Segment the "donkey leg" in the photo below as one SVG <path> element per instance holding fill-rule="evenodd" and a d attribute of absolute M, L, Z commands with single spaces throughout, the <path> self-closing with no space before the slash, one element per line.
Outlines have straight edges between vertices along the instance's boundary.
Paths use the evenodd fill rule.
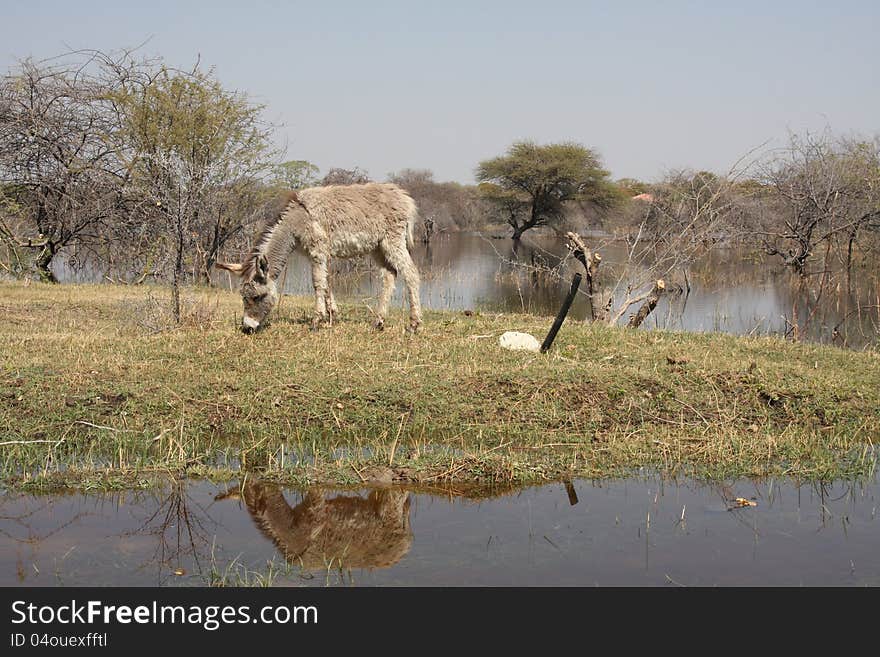
<path fill-rule="evenodd" d="M 338 311 L 338 307 L 336 303 L 334 295 L 331 288 L 329 292 L 329 299 L 328 301 L 331 317 L 336 317 Z"/>
<path fill-rule="evenodd" d="M 338 310 L 332 290 L 332 287 L 329 283 L 329 268 L 330 258 L 327 259 L 328 282 L 325 300 L 325 306 L 327 311 L 329 322 L 332 325 Z"/>
<path fill-rule="evenodd" d="M 325 295 L 325 304 L 327 321 L 332 326 L 337 314 L 337 308 L 332 291 L 328 284 L 328 288 Z"/>
<path fill-rule="evenodd" d="M 373 256 L 380 268 L 382 279 L 382 288 L 379 298 L 379 305 L 377 313 L 378 317 L 375 324 L 376 330 L 383 330 L 389 304 L 395 287 L 396 277 L 395 273 L 389 266 L 387 261 L 381 252 L 375 252 Z"/>
<path fill-rule="evenodd" d="M 315 309 L 312 324 L 312 329 L 317 329 L 322 323 L 328 320 L 327 300 L 328 298 L 327 259 L 325 256 L 319 256 L 312 259 L 312 270 L 313 284 L 316 298 Z"/>
<path fill-rule="evenodd" d="M 416 332 L 422 323 L 422 316 L 420 302 L 420 276 L 407 248 L 405 241 L 401 240 L 400 244 L 394 247 L 390 246 L 384 249 L 384 255 L 390 265 L 395 268 L 398 273 L 403 276 L 406 285 L 410 310 L 410 320 L 409 331 Z"/>

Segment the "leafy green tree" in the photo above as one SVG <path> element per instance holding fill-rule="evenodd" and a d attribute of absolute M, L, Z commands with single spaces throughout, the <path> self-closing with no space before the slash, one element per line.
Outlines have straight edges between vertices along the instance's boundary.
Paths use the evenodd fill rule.
<path fill-rule="evenodd" d="M 589 201 L 601 207 L 612 207 L 621 196 L 618 190 L 609 179 L 609 172 L 602 168 L 598 156 L 590 149 L 572 142 L 542 145 L 529 141 L 521 141 L 513 144 L 505 155 L 481 162 L 475 173 L 484 197 L 503 208 L 506 219 L 513 229 L 513 239 L 518 241 L 526 230 L 555 222 L 562 218 L 564 203 L 571 201 Z"/>
<path fill-rule="evenodd" d="M 320 180 L 319 175 L 320 171 L 318 167 L 311 163 L 305 160 L 291 160 L 275 166 L 273 172 L 273 181 L 275 185 L 283 188 L 296 190 L 314 186 L 318 184 Z"/>

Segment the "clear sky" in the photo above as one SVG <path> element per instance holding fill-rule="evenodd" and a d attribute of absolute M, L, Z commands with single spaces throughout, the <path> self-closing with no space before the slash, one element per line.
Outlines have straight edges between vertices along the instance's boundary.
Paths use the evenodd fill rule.
<path fill-rule="evenodd" d="M 654 180 L 678 166 L 725 172 L 742 154 L 768 140 L 779 146 L 790 131 L 833 129 L 837 134 L 871 136 L 880 133 L 880 0 L 665 2 L 454 1 L 272 2 L 253 0 L 233 2 L 41 0 L 1 0 L 0 5 L 0 63 L 5 71 L 21 57 L 44 58 L 71 48 L 116 49 L 148 41 L 141 53 L 161 56 L 173 66 L 190 66 L 199 55 L 227 88 L 243 91 L 269 106 L 268 118 L 283 124 L 278 136 L 288 146 L 287 159 L 308 159 L 321 168 L 361 166 L 376 180 L 405 167 L 433 169 L 436 179 L 470 183 L 478 161 L 503 153 L 514 140 L 528 138 L 541 142 L 573 140 L 597 150 L 613 176 Z"/>

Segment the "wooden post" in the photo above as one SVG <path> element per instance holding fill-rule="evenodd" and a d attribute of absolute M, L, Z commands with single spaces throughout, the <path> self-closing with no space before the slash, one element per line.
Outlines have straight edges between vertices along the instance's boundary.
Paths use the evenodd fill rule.
<path fill-rule="evenodd" d="M 551 346 L 570 308 L 572 302 L 576 294 L 582 278 L 581 274 L 577 273 L 573 278 L 570 290 L 559 311 L 555 320 L 540 349 L 540 353 L 546 353 Z"/>

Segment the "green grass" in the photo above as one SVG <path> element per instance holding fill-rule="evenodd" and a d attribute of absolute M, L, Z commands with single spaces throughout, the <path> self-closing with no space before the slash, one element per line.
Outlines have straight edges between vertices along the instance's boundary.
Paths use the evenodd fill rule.
<path fill-rule="evenodd" d="M 379 477 L 430 485 L 446 482 L 505 486 L 568 478 L 620 476 L 642 467 L 709 478 L 778 475 L 815 479 L 870 475 L 876 463 L 875 443 L 880 432 L 880 354 L 761 338 L 626 330 L 566 321 L 549 355 L 501 351 L 496 339 L 504 330 L 525 330 L 542 339 L 551 320 L 519 315 L 429 313 L 418 336 L 406 336 L 403 311 L 392 313 L 384 333 L 374 332 L 367 304 L 343 305 L 340 322 L 318 332 L 308 331 L 309 298 L 285 298 L 270 329 L 252 337 L 237 332 L 241 302 L 236 294 L 211 290 L 192 290 L 183 327 L 161 332 L 167 289 L 1 283 L 0 294 L 0 483 L 11 488 L 148 486 L 153 476 L 168 472 L 229 481 L 246 469 L 284 483 L 356 484 Z"/>

